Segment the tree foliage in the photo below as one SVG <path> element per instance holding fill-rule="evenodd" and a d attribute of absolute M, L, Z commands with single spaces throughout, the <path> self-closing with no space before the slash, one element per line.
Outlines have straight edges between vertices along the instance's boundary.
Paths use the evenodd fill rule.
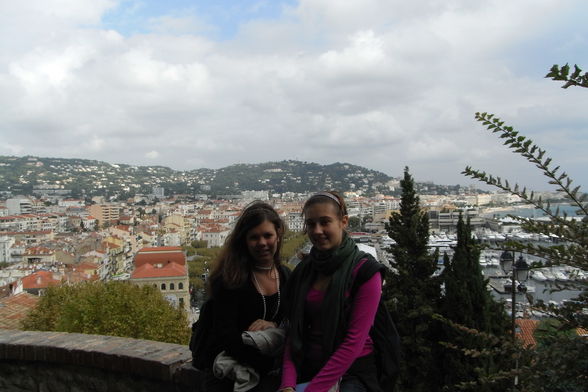
<path fill-rule="evenodd" d="M 537 348 L 531 351 L 530 365 L 521 371 L 521 389 L 526 392 L 581 392 L 588 391 L 588 339 L 572 334 L 546 334 Z"/>
<path fill-rule="evenodd" d="M 428 251 L 429 224 L 426 212 L 421 209 L 419 199 L 415 192 L 414 181 L 406 167 L 400 184 L 402 189 L 400 211 L 392 214 L 387 225 L 388 235 L 396 242 L 390 249 L 394 259 L 393 267 L 396 271 L 387 277 L 383 295 L 386 303 L 397 325 L 402 341 L 402 356 L 399 386 L 402 391 L 435 391 L 441 389 L 441 377 L 436 361 L 438 351 L 439 329 L 432 317 L 437 309 L 440 293 L 440 284 L 433 276 L 436 269 L 436 260 Z"/>
<path fill-rule="evenodd" d="M 572 86 L 576 86 L 588 88 L 588 71 L 582 74 L 582 70 L 576 65 L 574 65 L 574 70 L 570 76 L 570 67 L 567 63 L 561 67 L 557 64 L 553 65 L 549 73 L 544 77 L 550 78 L 556 81 L 563 81 L 567 82 L 561 87 L 566 89 Z"/>
<path fill-rule="evenodd" d="M 559 239 L 559 243 L 549 246 L 544 246 L 510 240 L 504 245 L 509 249 L 539 256 L 546 260 L 541 264 L 550 265 L 563 264 L 576 267 L 585 272 L 588 270 L 588 198 L 573 181 L 565 171 L 561 171 L 559 166 L 553 167 L 551 158 L 546 155 L 546 151 L 492 114 L 484 113 L 476 113 L 476 119 L 492 132 L 497 133 L 507 147 L 538 168 L 547 179 L 568 202 L 576 208 L 576 212 L 582 219 L 565 216 L 561 216 L 558 209 L 553 209 L 549 203 L 525 188 L 482 171 L 466 167 L 463 174 L 518 196 L 546 214 L 548 221 L 536 221 L 532 219 L 510 216 L 519 221 L 526 232 L 543 234 Z M 489 378 L 496 380 L 505 375 L 508 377 L 519 376 L 520 384 L 517 390 L 551 392 L 588 390 L 588 379 L 586 375 L 588 352 L 588 343 L 585 338 L 561 331 L 572 330 L 579 326 L 587 328 L 588 295 L 587 290 L 588 281 L 584 275 L 578 273 L 575 277 L 574 285 L 583 291 L 580 296 L 561 308 L 539 305 L 538 307 L 556 318 L 556 323 L 538 330 L 539 346 L 525 350 L 515 343 L 501 342 L 498 347 L 506 355 L 513 355 L 520 360 L 518 369 L 509 373 L 498 373 Z M 566 88 L 571 86 L 588 87 L 588 73 L 583 74 L 577 65 L 570 75 L 570 68 L 567 64 L 562 67 L 554 65 L 546 76 L 554 80 L 567 82 L 561 87 Z"/>
<path fill-rule="evenodd" d="M 549 202 L 544 201 L 532 191 L 522 188 L 516 183 L 512 186 L 509 181 L 466 166 L 463 174 L 518 196 L 528 203 L 543 211 L 548 216 L 548 221 L 537 221 L 533 219 L 511 216 L 521 223 L 521 227 L 527 232 L 543 234 L 560 239 L 559 243 L 550 246 L 546 246 L 510 240 L 504 245 L 511 250 L 536 255 L 542 257 L 545 265 L 563 264 L 579 268 L 584 271 L 588 271 L 588 226 L 587 222 L 588 210 L 588 195 L 580 191 L 580 186 L 573 186 L 573 181 L 565 171 L 560 171 L 560 166 L 553 167 L 551 158 L 546 155 L 546 151 L 535 144 L 510 126 L 506 126 L 502 120 L 492 114 L 476 113 L 476 119 L 494 133 L 504 140 L 504 145 L 537 167 L 548 180 L 569 203 L 576 208 L 576 214 L 583 219 L 571 219 L 566 214 L 560 215 L 558 208 L 553 209 Z M 539 304 L 540 309 L 566 322 L 564 325 L 571 328 L 579 326 L 586 327 L 588 319 L 581 309 L 588 307 L 588 297 L 585 293 L 588 284 L 588 280 L 577 275 L 573 285 L 585 292 L 577 300 L 560 309 Z M 559 80 L 568 77 L 569 67 L 566 65 L 560 69 L 555 65 L 548 76 L 557 71 Z M 570 77 L 577 77 L 578 67 Z"/>
<path fill-rule="evenodd" d="M 23 329 L 30 330 L 72 332 L 126 337 L 182 344 L 187 344 L 190 332 L 186 315 L 182 309 L 177 309 L 164 299 L 159 290 L 149 285 L 139 286 L 124 282 L 113 281 L 107 282 L 82 283 L 74 285 L 65 285 L 48 288 L 36 306 L 23 321 Z"/>
<path fill-rule="evenodd" d="M 460 213 L 457 228 L 457 242 L 452 260 L 446 256 L 444 263 L 445 267 L 441 276 L 444 287 L 444 293 L 441 300 L 440 312 L 443 317 L 462 326 L 499 337 L 509 337 L 509 323 L 502 303 L 497 303 L 486 289 L 487 281 L 483 276 L 479 262 L 480 254 L 480 248 L 472 237 L 469 221 L 465 223 Z M 442 354 L 440 365 L 444 370 L 444 384 L 452 389 L 454 385 L 474 381 L 481 375 L 485 377 L 502 369 L 510 369 L 511 363 L 504 360 L 501 354 L 492 355 L 489 354 L 473 358 L 467 356 L 459 350 L 444 350 Z M 451 347 L 464 347 L 470 350 L 488 351 L 488 341 L 467 333 L 446 323 L 442 326 L 444 333 L 443 341 Z M 495 390 L 504 386 L 499 384 L 479 386 L 481 390 Z"/>
<path fill-rule="evenodd" d="M 515 241 L 511 241 L 507 244 L 512 250 L 519 251 L 544 257 L 551 263 L 572 265 L 584 269 L 588 269 L 588 226 L 582 221 L 569 219 L 566 215 L 560 216 L 558 208 L 553 209 L 548 201 L 546 202 L 532 191 L 522 188 L 516 183 L 512 186 L 508 181 L 467 166 L 462 173 L 468 176 L 518 196 L 526 202 L 543 211 L 549 218 L 549 222 L 540 222 L 530 218 L 512 217 L 521 223 L 521 227 L 527 232 L 544 234 L 553 237 L 564 238 L 568 243 L 548 247 L 529 243 L 525 244 Z M 588 212 L 588 197 L 585 193 L 581 193 L 579 185 L 572 187 L 573 180 L 564 172 L 560 172 L 560 166 L 552 167 L 552 159 L 545 156 L 546 152 L 510 126 L 505 126 L 503 121 L 491 114 L 477 112 L 475 118 L 494 133 L 498 133 L 500 138 L 504 139 L 504 145 L 511 149 L 541 170 L 548 180 L 573 206 L 577 207 L 577 214 L 586 216 Z"/>
<path fill-rule="evenodd" d="M 362 229 L 362 223 L 360 218 L 356 216 L 354 216 L 349 218 L 348 230 L 354 232 L 363 230 Z"/>
<path fill-rule="evenodd" d="M 287 231 L 284 236 L 281 252 L 281 258 L 283 263 L 287 264 L 293 256 L 297 255 L 297 254 L 307 241 L 307 236 L 303 232 L 299 232 Z"/>

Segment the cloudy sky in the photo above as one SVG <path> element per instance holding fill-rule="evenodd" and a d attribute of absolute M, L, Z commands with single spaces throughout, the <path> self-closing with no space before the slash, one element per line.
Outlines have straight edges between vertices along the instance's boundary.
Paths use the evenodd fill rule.
<path fill-rule="evenodd" d="M 407 165 L 417 180 L 448 184 L 469 184 L 475 182 L 459 174 L 467 164 L 538 189 L 549 189 L 534 167 L 502 146 L 500 141 L 473 119 L 475 111 L 493 112 L 541 146 L 585 189 L 588 184 L 588 89 L 562 89 L 558 83 L 542 78 L 553 64 L 576 63 L 588 71 L 588 3 L 584 0 L 401 0 L 29 0 L 0 1 L 0 155 L 83 158 L 142 165 L 164 165 L 175 169 L 218 168 L 241 162 L 250 163 L 291 159 L 321 163 L 348 162 L 398 176 Z"/>

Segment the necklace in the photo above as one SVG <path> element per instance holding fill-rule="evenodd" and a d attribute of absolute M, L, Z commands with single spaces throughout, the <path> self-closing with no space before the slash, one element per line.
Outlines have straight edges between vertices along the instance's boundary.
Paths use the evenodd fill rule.
<path fill-rule="evenodd" d="M 261 296 L 262 297 L 263 307 L 263 315 L 262 320 L 266 320 L 267 307 L 266 302 L 265 296 L 262 294 L 261 287 L 259 284 L 255 274 L 256 273 L 252 273 L 255 285 L 257 290 Z M 268 322 L 276 318 L 279 309 L 281 297 L 280 293 L 279 272 L 278 274 L 276 270 L 276 282 L 278 298 L 276 307 L 273 315 Z M 270 271 L 272 267 L 270 267 Z"/>
<path fill-rule="evenodd" d="M 257 270 L 263 270 L 268 271 L 272 270 L 273 266 L 274 265 L 268 266 L 264 266 L 254 265 L 253 268 Z"/>

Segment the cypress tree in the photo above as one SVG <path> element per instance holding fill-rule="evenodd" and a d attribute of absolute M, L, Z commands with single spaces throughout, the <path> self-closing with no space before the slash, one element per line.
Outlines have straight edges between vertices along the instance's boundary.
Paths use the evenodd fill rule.
<path fill-rule="evenodd" d="M 452 260 L 445 264 L 445 268 L 441 276 L 444 286 L 444 294 L 441 302 L 440 311 L 441 315 L 455 323 L 487 333 L 499 336 L 507 336 L 509 325 L 502 304 L 496 303 L 487 289 L 487 280 L 483 277 L 479 262 L 480 250 L 472 237 L 469 222 L 465 223 L 460 213 L 457 229 L 457 244 Z M 462 382 L 475 381 L 481 369 L 488 373 L 494 372 L 501 361 L 501 358 L 481 357 L 475 359 L 466 357 L 460 351 L 444 350 L 441 361 L 444 377 L 444 384 L 449 387 Z M 475 336 L 458 331 L 445 324 L 444 329 L 444 340 L 452 345 L 464 348 L 481 350 L 488 347 L 482 347 L 487 343 L 480 340 Z M 485 387 L 479 390 L 490 390 Z"/>
<path fill-rule="evenodd" d="M 396 242 L 390 249 L 394 259 L 394 272 L 387 277 L 383 295 L 387 305 L 397 325 L 402 341 L 402 350 L 401 373 L 399 379 L 399 390 L 417 392 L 424 391 L 437 391 L 441 389 L 441 376 L 436 359 L 438 354 L 439 327 L 432 317 L 437 310 L 440 294 L 439 280 L 433 277 L 436 267 L 436 260 L 429 252 L 427 246 L 429 234 L 429 225 L 427 213 L 421 209 L 419 199 L 414 188 L 414 180 L 405 167 L 404 176 L 400 183 L 402 190 L 400 211 L 392 214 L 387 225 L 388 235 Z"/>

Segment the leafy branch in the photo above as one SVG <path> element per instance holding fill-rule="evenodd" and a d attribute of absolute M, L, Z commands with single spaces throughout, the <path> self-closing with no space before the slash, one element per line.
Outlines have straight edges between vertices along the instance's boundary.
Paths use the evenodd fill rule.
<path fill-rule="evenodd" d="M 544 234 L 556 238 L 564 239 L 568 244 L 548 247 L 532 244 L 525 244 L 514 241 L 508 245 L 517 251 L 524 251 L 529 254 L 542 255 L 555 263 L 569 263 L 573 265 L 575 260 L 585 264 L 588 259 L 588 228 L 585 222 L 568 219 L 567 215 L 559 216 L 559 208 L 553 209 L 548 201 L 543 201 L 542 196 L 536 196 L 533 191 L 527 191 L 526 187 L 521 187 L 517 184 L 511 185 L 508 180 L 504 180 L 482 171 L 476 170 L 468 166 L 464 170 L 462 174 L 498 188 L 519 197 L 526 202 L 541 210 L 550 218 L 550 222 L 539 222 L 528 218 L 512 217 L 520 222 L 523 229 L 528 232 Z M 548 183 L 556 186 L 558 192 L 563 193 L 565 198 L 578 207 L 576 214 L 588 216 L 588 195 L 580 191 L 580 186 L 572 186 L 573 181 L 566 172 L 560 172 L 560 166 L 552 167 L 552 159 L 546 156 L 546 151 L 537 146 L 533 141 L 520 134 L 510 126 L 504 124 L 504 121 L 492 114 L 484 113 L 476 113 L 475 118 L 494 133 L 498 133 L 504 144 L 515 153 L 519 154 L 542 171 L 543 175 L 549 179 Z"/>
<path fill-rule="evenodd" d="M 472 360 L 481 359 L 480 366 L 475 368 L 476 380 L 463 382 L 444 389 L 445 390 L 475 391 L 484 390 L 499 390 L 499 388 L 504 386 L 504 382 L 510 382 L 514 378 L 521 375 L 528 370 L 528 366 L 522 365 L 530 362 L 532 352 L 525 349 L 521 342 L 512 340 L 509 336 L 509 338 L 480 331 L 476 329 L 467 327 L 446 318 L 439 314 L 434 314 L 432 317 L 454 331 L 471 338 L 470 341 L 474 346 L 465 347 L 442 341 L 438 343 L 446 349 L 460 352 L 466 357 Z M 486 364 L 492 363 L 494 359 L 499 357 L 504 358 L 509 358 L 519 362 L 520 366 L 508 370 L 490 371 Z"/>
<path fill-rule="evenodd" d="M 560 68 L 557 64 L 553 65 L 549 73 L 544 77 L 557 81 L 563 81 L 567 82 L 561 87 L 566 89 L 572 86 L 577 86 L 581 87 L 588 88 L 588 71 L 582 74 L 582 70 L 576 65 L 574 65 L 574 71 L 570 76 L 570 67 L 567 63 Z"/>
<path fill-rule="evenodd" d="M 478 112 L 475 115 L 476 120 L 480 122 L 494 133 L 499 133 L 504 145 L 525 158 L 541 170 L 545 176 L 549 178 L 549 183 L 556 186 L 558 191 L 564 193 L 564 196 L 581 209 L 581 214 L 584 215 L 588 214 L 588 204 L 584 203 L 588 200 L 588 195 L 579 193 L 580 186 L 570 187 L 573 181 L 565 172 L 559 173 L 560 167 L 550 168 L 553 159 L 545 156 L 545 151 L 533 143 L 531 139 L 528 139 L 510 126 L 505 126 L 503 121 L 491 114 Z M 557 215 L 558 210 L 554 212 L 550 207 L 549 202 L 543 203 L 542 197 L 535 197 L 533 190 L 529 193 L 526 188 L 520 189 L 519 185 L 515 183 L 512 188 L 507 179 L 503 182 L 500 177 L 495 177 L 479 171 L 471 169 L 469 166 L 461 173 L 468 176 L 482 181 L 518 196 L 542 210 L 549 216 Z"/>

